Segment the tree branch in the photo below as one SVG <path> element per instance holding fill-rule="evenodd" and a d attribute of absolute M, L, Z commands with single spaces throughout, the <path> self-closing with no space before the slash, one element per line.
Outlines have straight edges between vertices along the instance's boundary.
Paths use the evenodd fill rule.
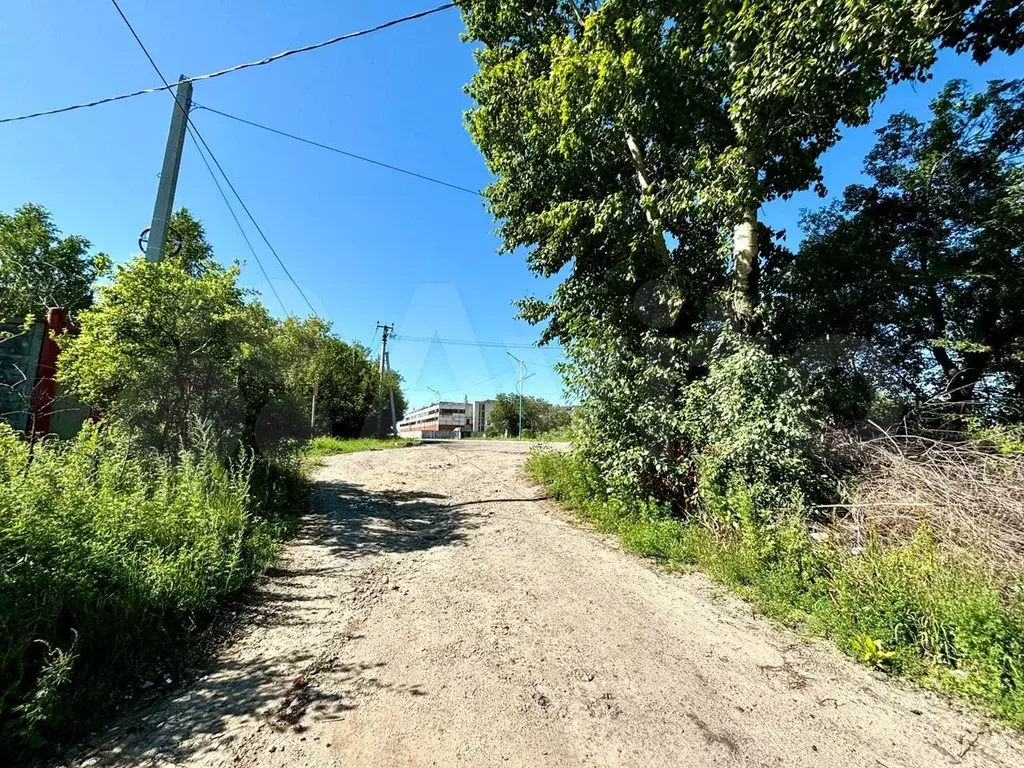
<path fill-rule="evenodd" d="M 650 204 L 645 205 L 641 197 L 641 204 L 652 230 L 652 237 L 656 252 L 667 267 L 671 265 L 670 255 L 665 236 L 664 229 L 657 214 L 655 203 L 652 198 Z M 643 151 L 630 132 L 626 129 L 625 133 L 626 143 L 635 168 L 642 195 L 648 195 L 651 187 L 649 179 L 650 173 L 647 167 Z"/>

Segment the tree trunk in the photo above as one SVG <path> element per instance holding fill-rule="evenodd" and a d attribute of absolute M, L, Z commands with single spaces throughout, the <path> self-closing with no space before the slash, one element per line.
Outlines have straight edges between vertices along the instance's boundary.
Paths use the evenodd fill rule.
<path fill-rule="evenodd" d="M 733 310 L 738 331 L 751 334 L 755 329 L 755 314 L 759 298 L 759 277 L 757 211 L 756 205 L 751 204 L 743 211 L 743 220 L 734 227 L 733 236 L 733 257 L 734 261 L 733 284 Z"/>
<path fill-rule="evenodd" d="M 964 364 L 951 375 L 947 375 L 946 390 L 949 395 L 950 402 L 960 407 L 965 406 L 974 400 L 976 386 L 980 381 L 992 357 L 992 353 L 984 352 L 968 352 L 963 355 Z"/>

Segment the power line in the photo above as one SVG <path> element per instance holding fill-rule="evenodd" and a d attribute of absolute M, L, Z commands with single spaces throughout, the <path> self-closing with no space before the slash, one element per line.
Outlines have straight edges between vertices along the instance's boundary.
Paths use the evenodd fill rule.
<path fill-rule="evenodd" d="M 237 65 L 224 69 L 186 79 L 180 82 L 193 82 L 212 79 L 246 69 L 266 65 L 296 54 L 307 52 L 380 31 L 407 22 L 420 19 L 456 7 L 456 3 L 451 2 L 441 6 L 389 21 L 370 28 L 344 34 L 319 43 L 288 50 L 263 59 Z M 145 89 L 84 103 L 12 117 L 0 119 L 0 124 L 31 119 L 39 117 L 60 114 L 84 108 L 88 108 L 165 90 L 169 90 L 173 87 L 165 81 L 164 85 Z"/>
<path fill-rule="evenodd" d="M 454 389 L 441 391 L 444 394 L 448 394 L 460 392 L 465 392 L 465 391 L 491 381 L 500 377 L 514 372 L 514 367 L 510 367 L 495 375 L 478 382 Z M 414 388 L 412 391 L 423 388 Z M 392 339 L 396 338 L 392 335 Z M 432 388 L 428 388 L 435 392 Z"/>
<path fill-rule="evenodd" d="M 193 142 L 233 219 L 271 291 L 280 305 L 283 312 L 286 316 L 290 314 L 268 275 L 228 199 L 210 165 L 190 124 L 188 130 Z"/>
<path fill-rule="evenodd" d="M 258 123 L 203 105 L 196 105 L 197 108 L 276 134 L 313 146 L 320 148 L 354 159 L 371 164 L 416 178 L 480 197 L 484 197 L 482 192 L 448 182 L 344 150 Z"/>
<path fill-rule="evenodd" d="M 201 134 L 196 129 L 196 134 L 209 155 L 214 164 L 220 172 L 229 188 L 266 245 L 273 255 L 288 279 L 296 289 L 314 317 L 320 317 L 307 297 L 286 267 L 283 261 L 242 199 L 221 165 Z M 190 120 L 190 124 L 194 127 Z"/>
<path fill-rule="evenodd" d="M 292 276 L 247 207 L 203 136 L 186 112 L 186 117 L 193 140 L 198 140 L 220 172 L 226 183 L 286 275 L 305 302 L 314 316 L 319 317 L 313 306 Z M 143 42 L 126 16 L 121 9 L 116 0 L 110 0 L 114 6 L 152 66 L 167 88 L 169 84 Z M 286 314 L 286 310 L 271 282 L 243 230 L 243 236 L 254 256 L 263 274 Z M 229 204 L 229 209 L 237 224 L 237 218 Z M 223 193 L 218 182 L 217 188 Z M 203 157 L 205 164 L 207 158 Z M 228 198 L 224 197 L 226 203 Z"/>
<path fill-rule="evenodd" d="M 514 367 L 510 367 L 495 375 L 483 380 L 467 386 L 463 389 L 472 389 L 472 388 L 486 383 L 510 373 L 514 372 Z"/>
<path fill-rule="evenodd" d="M 208 160 L 197 138 L 198 132 L 190 122 L 187 128 L 205 166 L 230 213 L 270 289 L 280 305 L 285 315 L 289 314 L 287 309 L 273 285 L 246 233 L 241 225 Z M 165 85 L 169 85 L 167 80 L 116 0 L 112 0 L 112 3 L 154 69 Z M 178 99 L 176 95 L 172 94 L 172 98 Z"/>
<path fill-rule="evenodd" d="M 494 341 L 481 341 L 444 339 L 433 337 L 410 336 L 403 334 L 395 334 L 391 337 L 394 340 L 424 343 L 431 343 L 435 342 L 454 345 L 506 349 L 536 349 L 539 347 L 535 344 L 519 344 Z"/>

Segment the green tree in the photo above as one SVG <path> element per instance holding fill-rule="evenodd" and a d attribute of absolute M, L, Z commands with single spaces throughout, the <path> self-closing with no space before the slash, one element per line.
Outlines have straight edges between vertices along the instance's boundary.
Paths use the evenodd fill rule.
<path fill-rule="evenodd" d="M 525 250 L 531 270 L 563 279 L 550 297 L 528 298 L 519 303 L 523 318 L 545 325 L 544 340 L 560 339 L 568 352 L 567 382 L 582 403 L 583 449 L 605 472 L 649 491 L 688 498 L 694 481 L 681 457 L 726 450 L 723 436 L 700 431 L 715 405 L 698 390 L 714 370 L 744 370 L 743 376 L 721 376 L 721 386 L 750 387 L 750 397 L 762 397 L 763 382 L 793 382 L 789 369 L 751 350 L 749 336 L 762 334 L 761 272 L 767 257 L 778 250 L 756 218 L 760 205 L 810 187 L 824 193 L 819 158 L 839 140 L 841 126 L 865 124 L 872 106 L 893 82 L 926 77 L 939 44 L 981 46 L 981 37 L 958 39 L 948 33 L 967 24 L 984 4 L 897 0 L 869 3 L 847 0 L 733 3 L 656 0 L 464 0 L 460 3 L 479 68 L 467 90 L 477 105 L 468 115 L 468 128 L 497 179 L 486 191 L 506 251 Z M 751 455 L 730 463 L 740 471 L 762 458 L 802 451 L 811 420 L 793 398 L 778 399 L 790 412 L 777 420 L 792 426 L 771 434 L 780 447 L 740 439 Z M 732 428 L 745 435 L 755 427 L 739 410 Z M 718 394 L 743 403 L 744 392 Z"/>
<path fill-rule="evenodd" d="M 254 312 L 247 304 L 245 291 L 237 284 L 239 268 L 224 269 L 208 255 L 200 261 L 171 258 L 153 264 L 141 256 L 118 268 L 111 283 L 100 288 L 98 303 L 81 314 L 81 335 L 63 337 L 59 375 L 75 395 L 113 420 L 123 420 L 143 443 L 171 452 L 194 445 L 202 437 L 194 432 L 200 423 L 212 426 L 217 440 L 238 435 L 244 410 L 238 382 L 244 343 L 250 342 Z M 196 248 L 210 252 L 201 227 L 185 210 L 177 212 L 173 222 L 178 231 L 192 231 Z"/>
<path fill-rule="evenodd" d="M 396 423 L 403 419 L 407 406 L 407 402 L 401 386 L 402 378 L 397 371 L 387 371 L 382 378 L 375 368 L 372 380 L 376 382 L 374 389 L 375 394 L 374 399 L 373 413 L 364 423 L 361 435 L 370 435 L 387 436 L 391 418 L 391 413 L 389 392 L 394 392 Z"/>
<path fill-rule="evenodd" d="M 0 213 L 0 319 L 17 321 L 41 319 L 49 308 L 63 308 L 74 315 L 92 303 L 94 282 L 109 271 L 111 261 L 104 253 L 89 255 L 90 242 L 77 234 L 62 238 L 49 213 L 41 205 L 24 204 L 11 215 Z"/>
<path fill-rule="evenodd" d="M 894 115 L 878 133 L 878 142 L 866 158 L 864 170 L 873 183 L 848 186 L 842 199 L 803 220 L 808 236 L 800 251 L 775 279 L 776 335 L 792 348 L 833 334 L 859 340 L 886 373 L 882 385 L 901 375 L 911 384 L 901 391 L 921 397 L 944 393 L 954 402 L 972 401 L 981 395 L 976 386 L 986 380 L 998 388 L 1017 388 L 1024 355 L 1024 105 L 1024 81 L 994 81 L 981 93 L 972 94 L 964 81 L 952 81 L 932 103 L 929 123 L 905 113 Z"/>
<path fill-rule="evenodd" d="M 358 343 L 348 344 L 333 334 L 329 323 L 314 317 L 301 320 L 290 316 L 283 322 L 282 342 L 288 362 L 286 366 L 287 387 L 303 402 L 306 424 L 313 418 L 312 434 L 349 437 L 376 433 L 379 415 L 382 430 L 390 420 L 390 405 L 387 396 L 388 387 L 394 387 L 398 419 L 404 414 L 405 404 L 398 374 L 392 373 L 382 380 L 375 362 L 370 359 L 370 351 Z"/>
<path fill-rule="evenodd" d="M 980 3 L 973 0 L 949 0 L 942 5 L 948 7 L 950 18 L 959 18 L 960 24 L 950 24 L 943 37 L 943 44 L 954 48 L 961 53 L 970 52 L 977 63 L 986 62 L 996 50 L 1013 53 L 1024 47 L 1024 8 L 1018 0 L 984 0 Z"/>
<path fill-rule="evenodd" d="M 839 139 L 839 126 L 866 123 L 870 107 L 893 81 L 922 76 L 934 59 L 934 42 L 946 20 L 921 1 L 798 3 L 661 2 L 622 0 L 603 2 L 467 0 L 462 4 L 470 37 L 484 44 L 476 53 L 480 68 L 468 90 L 479 106 L 469 114 L 469 129 L 498 179 L 487 191 L 506 249 L 530 248 L 529 263 L 538 272 L 553 274 L 570 264 L 572 269 L 551 303 L 527 303 L 526 316 L 536 320 L 554 317 L 557 333 L 571 333 L 571 319 L 595 306 L 614 317 L 649 280 L 659 281 L 656 300 L 688 306 L 682 331 L 708 314 L 701 297 L 730 287 L 731 309 L 741 327 L 752 329 L 758 292 L 758 206 L 822 181 L 817 158 Z"/>
<path fill-rule="evenodd" d="M 524 396 L 522 401 L 523 425 L 523 432 L 537 435 L 568 426 L 571 420 L 571 415 L 568 409 L 554 405 L 541 398 Z M 519 415 L 520 401 L 517 393 L 501 393 L 496 396 L 496 402 L 488 418 L 488 433 L 492 436 L 508 435 L 514 437 L 519 437 Z"/>
<path fill-rule="evenodd" d="M 256 452 L 283 439 L 308 435 L 308 430 L 303 428 L 305 415 L 300 393 L 289 386 L 288 376 L 292 366 L 285 325 L 271 317 L 265 307 L 259 302 L 249 302 L 245 308 L 245 330 L 242 343 L 232 367 L 236 375 L 241 411 L 241 440 L 246 447 Z"/>

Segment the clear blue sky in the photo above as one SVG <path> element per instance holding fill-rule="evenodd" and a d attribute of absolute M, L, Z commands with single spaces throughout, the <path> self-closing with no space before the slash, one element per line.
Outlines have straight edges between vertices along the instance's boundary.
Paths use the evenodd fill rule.
<path fill-rule="evenodd" d="M 376 322 L 394 322 L 400 334 L 523 344 L 535 341 L 537 330 L 514 318 L 513 300 L 529 293 L 546 294 L 555 284 L 529 274 L 521 256 L 498 256 L 494 226 L 479 198 L 395 174 L 198 111 L 194 119 L 262 228 L 307 296 L 341 336 L 370 344 Z M 194 102 L 471 188 L 483 188 L 490 176 L 463 125 L 463 112 L 472 105 L 461 89 L 475 71 L 470 47 L 458 40 L 462 25 L 457 11 L 448 12 L 267 66 L 196 84 Z M 136 253 L 138 233 L 149 224 L 172 101 L 159 93 L 104 106 L 0 127 L 0 210 L 8 211 L 29 200 L 48 207 L 62 231 L 81 234 L 119 261 Z M 108 0 L 44 0 L 0 5 L 0 116 L 37 111 L 156 85 L 158 79 Z M 277 1 L 181 0 L 172 4 L 122 0 L 120 4 L 167 77 L 200 74 L 376 24 L 436 5 L 438 0 L 397 0 L 384 4 L 352 4 L 316 0 L 285 6 Z M 450 399 L 481 398 L 515 388 L 514 364 L 503 349 L 396 341 L 392 348 L 391 365 L 402 373 L 413 405 L 432 400 L 431 386 Z M 862 157 L 873 141 L 871 129 L 901 108 L 921 115 L 943 81 L 961 76 L 978 85 L 991 78 L 1014 76 L 1024 58 L 997 57 L 983 69 L 964 59 L 945 54 L 930 84 L 895 88 L 877 110 L 873 126 L 853 130 L 825 159 L 826 182 L 833 193 L 859 178 Z M 202 219 L 221 261 L 244 260 L 243 283 L 260 291 L 272 312 L 281 313 L 192 144 L 187 143 L 176 200 Z M 561 383 L 550 367 L 561 358 L 557 349 L 511 349 L 531 365 L 526 392 L 561 401 Z M 305 314 L 304 303 L 243 216 L 258 254 L 290 313 Z M 821 204 L 808 192 L 764 208 L 765 221 L 796 236 L 799 208 Z"/>

